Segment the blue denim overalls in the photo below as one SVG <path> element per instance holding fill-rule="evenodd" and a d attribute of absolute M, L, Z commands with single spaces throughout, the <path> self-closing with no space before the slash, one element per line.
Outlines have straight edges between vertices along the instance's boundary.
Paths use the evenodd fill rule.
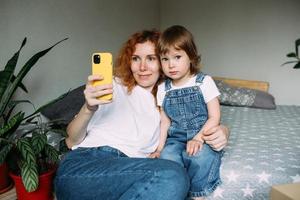
<path fill-rule="evenodd" d="M 187 141 L 191 140 L 197 134 L 208 119 L 208 113 L 206 104 L 202 93 L 200 87 L 205 76 L 203 73 L 197 73 L 195 86 L 171 90 L 171 80 L 167 79 L 165 82 L 165 86 L 166 94 L 162 104 L 164 110 L 170 119 L 171 123 L 168 133 L 168 137 L 164 148 L 161 154 L 161 158 L 175 161 L 185 167 L 190 178 L 190 185 L 189 197 L 195 197 L 206 196 L 215 190 L 216 187 L 221 183 L 219 171 L 222 153 L 214 151 L 209 145 L 204 144 L 202 150 L 197 152 L 196 156 L 189 156 L 186 152 L 186 147 Z"/>

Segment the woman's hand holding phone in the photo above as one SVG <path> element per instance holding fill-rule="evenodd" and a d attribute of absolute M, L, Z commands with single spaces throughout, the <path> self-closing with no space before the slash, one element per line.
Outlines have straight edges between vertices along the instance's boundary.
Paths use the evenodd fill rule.
<path fill-rule="evenodd" d="M 101 79 L 94 80 L 93 83 L 94 86 L 112 84 L 113 69 L 112 64 L 112 54 L 107 52 L 104 52 L 100 53 L 94 53 L 92 56 L 92 74 L 95 75 L 100 75 L 100 77 Z M 104 95 L 102 94 L 98 96 L 99 100 L 110 100 L 113 98 L 112 94 Z"/>
<path fill-rule="evenodd" d="M 100 81 L 103 80 L 103 76 L 99 75 L 91 75 L 88 77 L 88 81 L 85 88 L 84 93 L 87 108 L 91 111 L 96 111 L 99 105 L 106 104 L 112 102 L 112 100 L 108 100 L 99 98 L 100 97 L 108 94 L 112 94 L 113 92 L 113 88 L 112 84 L 97 85 L 95 86 L 92 84 L 96 81 Z"/>

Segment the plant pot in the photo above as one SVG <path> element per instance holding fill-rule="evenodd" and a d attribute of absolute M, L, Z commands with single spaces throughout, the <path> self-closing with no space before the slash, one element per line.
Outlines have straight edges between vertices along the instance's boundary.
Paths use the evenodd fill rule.
<path fill-rule="evenodd" d="M 2 163 L 4 164 L 0 164 L 0 194 L 1 194 L 9 190 L 13 187 L 13 183 L 10 178 L 8 174 L 8 168 L 6 162 Z"/>
<path fill-rule="evenodd" d="M 15 184 L 16 191 L 18 200 L 53 200 L 53 179 L 55 174 L 56 168 L 57 167 L 54 167 L 50 169 L 50 171 L 43 174 L 39 176 L 39 184 L 38 189 L 32 192 L 27 192 L 23 184 L 21 176 L 18 176 L 10 172 L 9 174 L 12 178 Z"/>

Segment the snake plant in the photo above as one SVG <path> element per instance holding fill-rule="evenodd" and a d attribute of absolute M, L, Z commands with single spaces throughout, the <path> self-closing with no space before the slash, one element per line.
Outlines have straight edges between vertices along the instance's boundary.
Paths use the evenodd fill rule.
<path fill-rule="evenodd" d="M 25 86 L 22 82 L 24 78 L 35 64 L 56 45 L 67 39 L 67 37 L 48 48 L 33 55 L 23 66 L 15 76 L 15 71 L 20 53 L 26 42 L 26 37 L 22 43 L 19 49 L 8 61 L 3 70 L 0 71 L 0 164 L 6 161 L 10 161 L 12 168 L 17 169 L 22 178 L 23 183 L 27 191 L 31 192 L 36 190 L 38 186 L 38 177 L 42 170 L 41 169 L 45 163 L 52 163 L 58 161 L 58 151 L 47 142 L 47 133 L 58 123 L 52 122 L 43 123 L 40 119 L 40 111 L 45 107 L 57 101 L 66 95 L 63 95 L 41 107 L 33 111 L 33 113 L 28 115 L 22 110 L 17 110 L 16 106 L 21 103 L 31 103 L 27 100 L 16 100 L 12 98 L 18 88 L 20 88 L 26 92 L 28 92 Z M 30 124 L 33 125 L 31 129 L 20 134 L 17 133 L 21 126 Z"/>

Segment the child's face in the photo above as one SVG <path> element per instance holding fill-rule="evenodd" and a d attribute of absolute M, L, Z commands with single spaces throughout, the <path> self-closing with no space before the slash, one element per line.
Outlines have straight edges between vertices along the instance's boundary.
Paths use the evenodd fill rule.
<path fill-rule="evenodd" d="M 169 49 L 168 53 L 165 54 L 160 56 L 162 67 L 164 74 L 173 80 L 173 84 L 180 86 L 181 85 L 185 83 L 189 79 L 190 75 L 190 66 L 191 62 L 188 56 L 184 50 L 178 50 L 173 47 Z"/>

